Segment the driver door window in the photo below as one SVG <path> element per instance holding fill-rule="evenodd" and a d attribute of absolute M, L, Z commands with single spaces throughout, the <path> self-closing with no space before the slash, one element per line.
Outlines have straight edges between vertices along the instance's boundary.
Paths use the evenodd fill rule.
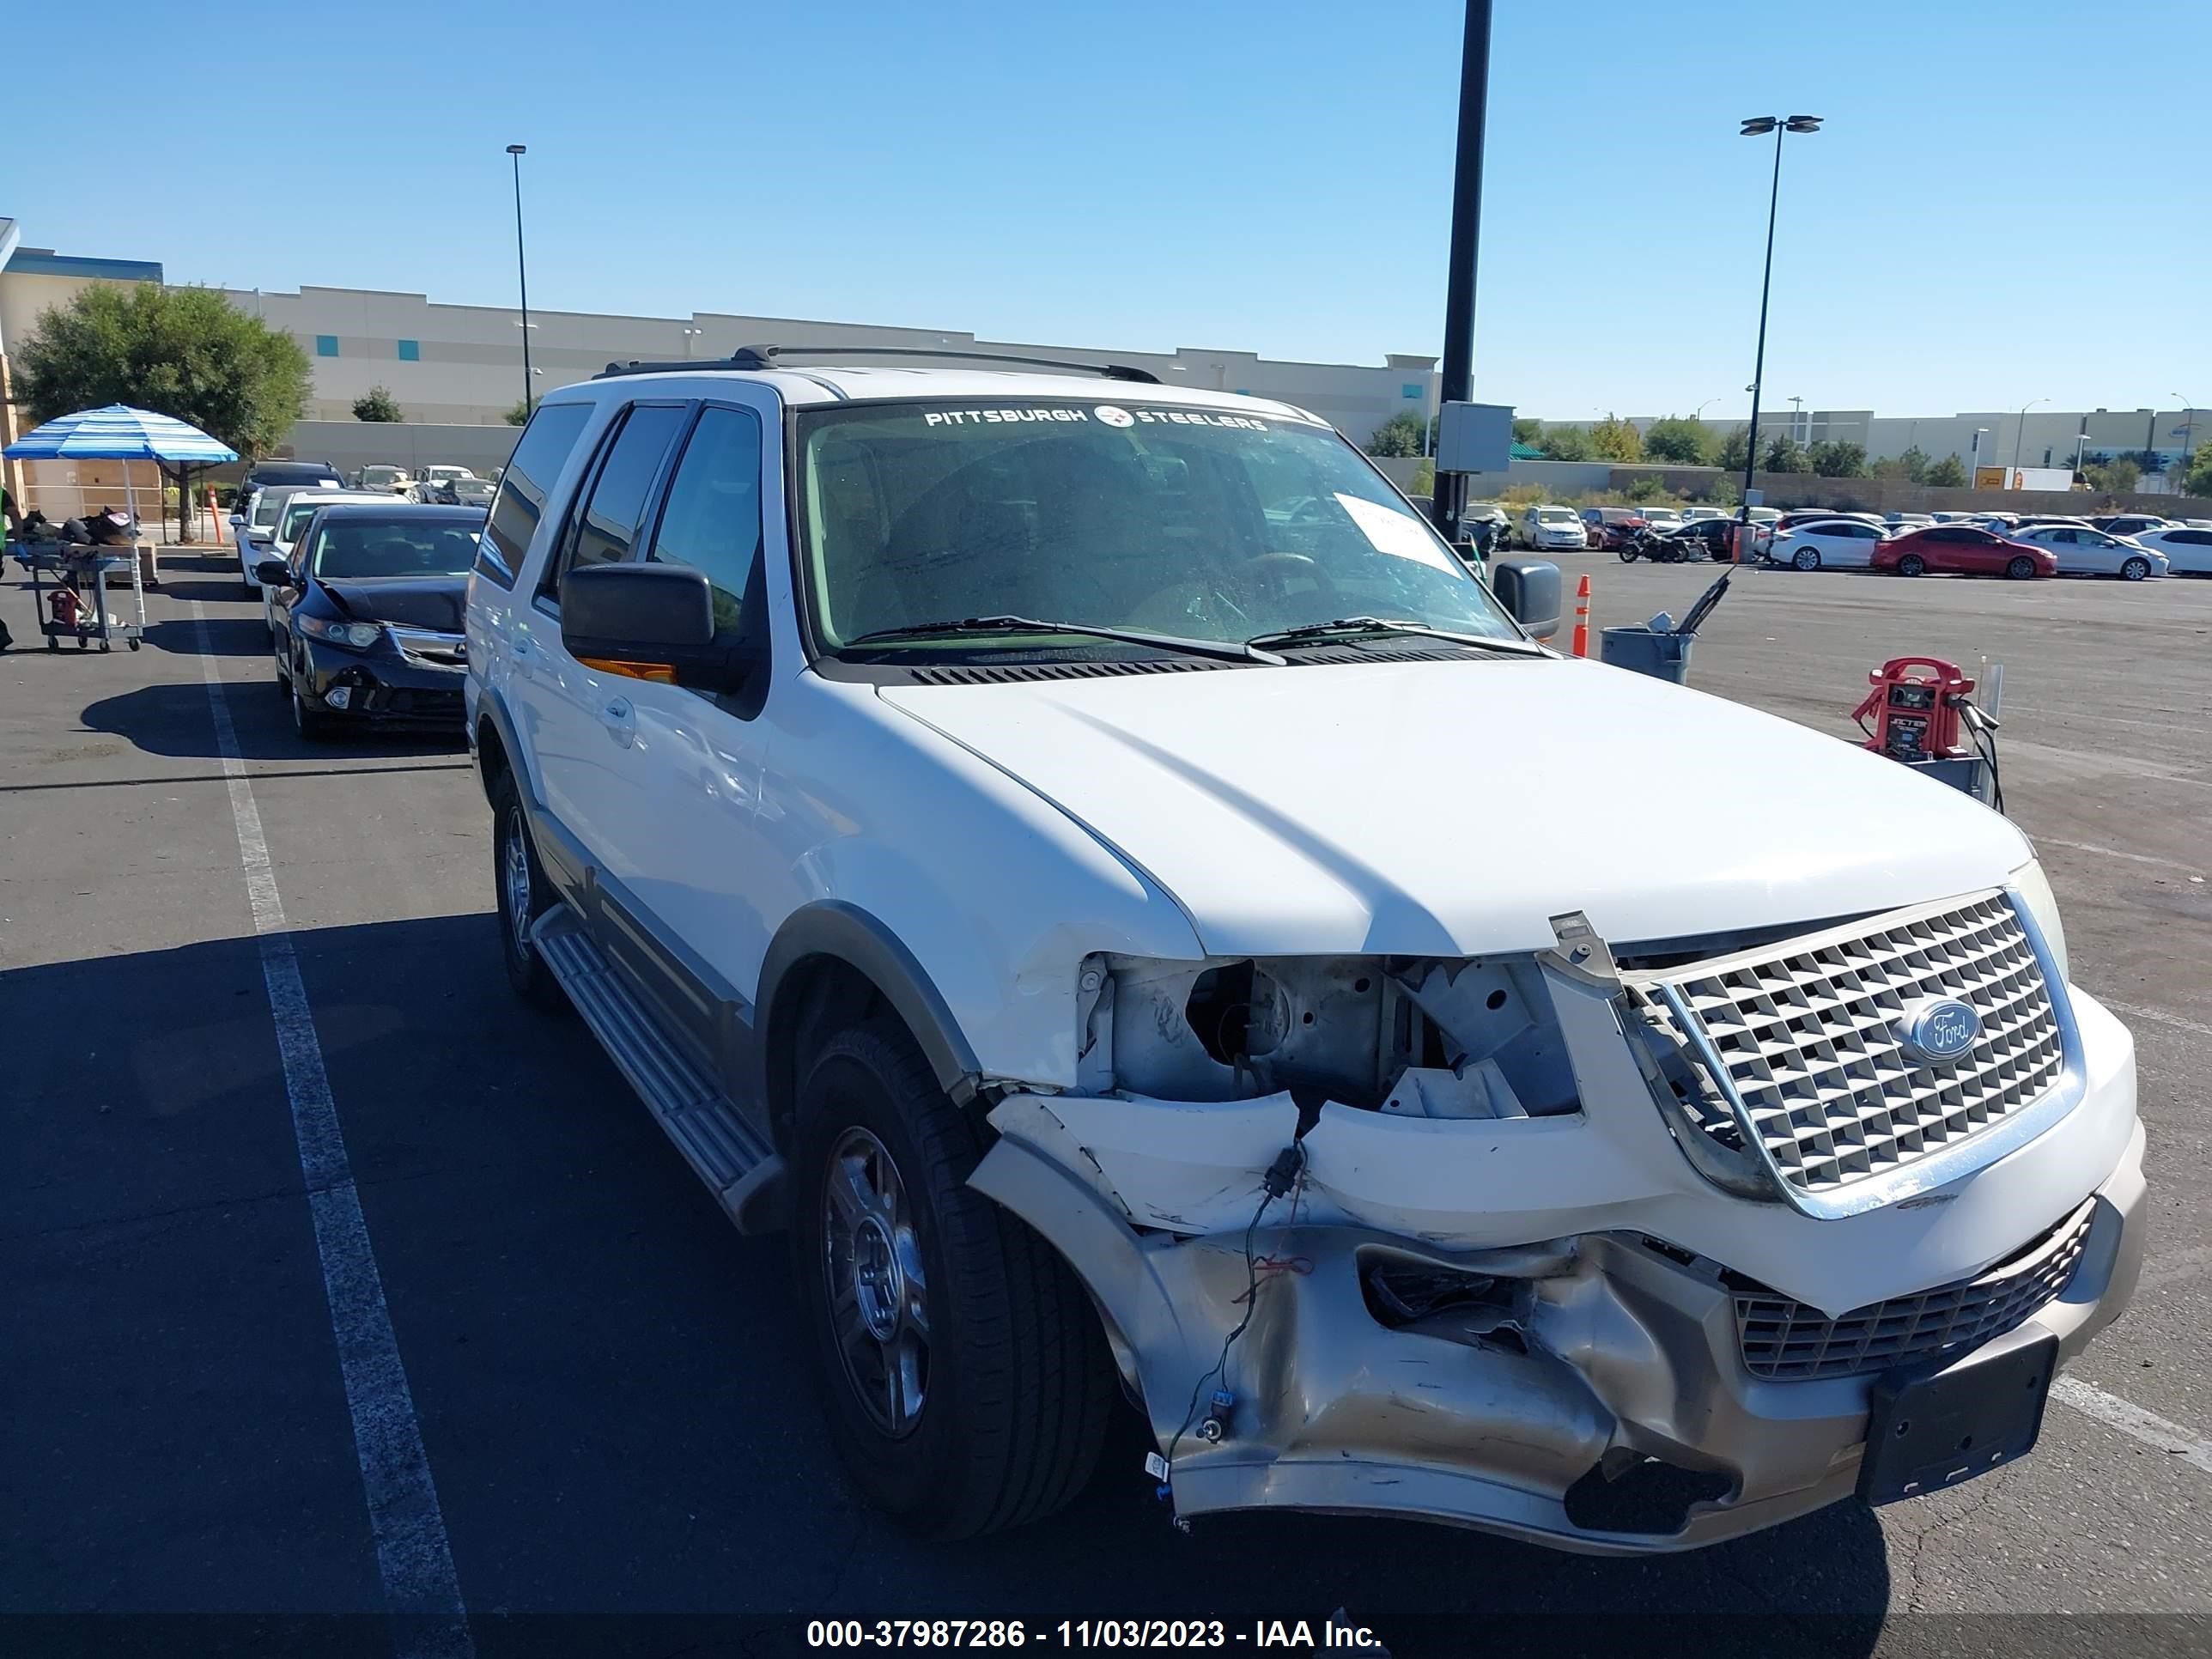
<path fill-rule="evenodd" d="M 549 562 L 540 595 L 557 606 L 560 582 L 570 568 L 628 558 L 652 489 L 670 447 L 687 414 L 682 404 L 641 404 L 631 407 L 612 438 L 582 507 L 568 526 L 556 556 Z"/>

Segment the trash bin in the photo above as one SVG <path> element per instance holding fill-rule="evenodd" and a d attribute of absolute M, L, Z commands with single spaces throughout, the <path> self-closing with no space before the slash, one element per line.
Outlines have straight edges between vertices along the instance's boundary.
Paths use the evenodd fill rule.
<path fill-rule="evenodd" d="M 1601 629 L 1600 657 L 1603 663 L 1686 685 L 1694 635 L 1674 632 L 1655 633 L 1646 626 L 1610 626 Z"/>

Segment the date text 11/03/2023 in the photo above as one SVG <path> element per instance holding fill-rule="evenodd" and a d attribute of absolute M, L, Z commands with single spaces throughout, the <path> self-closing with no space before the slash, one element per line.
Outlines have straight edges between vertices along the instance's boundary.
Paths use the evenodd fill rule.
<path fill-rule="evenodd" d="M 1373 1631 L 1337 1615 L 1325 1621 L 1265 1620 L 1235 1625 L 1221 1620 L 1079 1620 L 1039 1625 L 1019 1620 L 819 1620 L 808 1622 L 805 1638 L 810 1648 L 898 1648 L 975 1650 L 1056 1646 L 1073 1649 L 1224 1649 L 1236 1647 L 1291 1651 L 1334 1650 L 1361 1652 L 1370 1659 L 1388 1659 L 1388 1650 Z"/>

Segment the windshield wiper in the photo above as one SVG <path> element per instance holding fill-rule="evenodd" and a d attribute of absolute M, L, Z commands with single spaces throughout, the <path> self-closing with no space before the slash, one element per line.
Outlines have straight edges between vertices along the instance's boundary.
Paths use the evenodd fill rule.
<path fill-rule="evenodd" d="M 1255 641 L 1243 642 L 1197 639 L 1109 626 L 1002 615 L 933 622 L 874 630 L 844 642 L 843 648 L 902 641 L 992 634 L 1032 633 L 1075 635 L 1230 661 L 1249 660 L 1279 666 L 1285 661 Z"/>
<path fill-rule="evenodd" d="M 1469 634 L 1443 629 L 1416 622 L 1357 616 L 1255 635 L 1245 643 L 1262 648 L 1298 645 L 1346 635 L 1406 635 L 1437 639 L 1467 646 L 1522 655 L 1545 654 L 1544 647 L 1534 642 L 1520 639 Z"/>

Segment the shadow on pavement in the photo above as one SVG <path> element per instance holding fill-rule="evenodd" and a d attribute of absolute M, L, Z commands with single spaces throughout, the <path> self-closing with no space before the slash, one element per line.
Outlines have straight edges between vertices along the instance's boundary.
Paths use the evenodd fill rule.
<path fill-rule="evenodd" d="M 921 1542 L 866 1508 L 844 1480 L 824 1431 L 786 1239 L 737 1237 L 579 1022 L 526 1011 L 507 988 L 489 914 L 295 931 L 291 935 L 465 1593 L 473 1608 L 634 1615 L 655 1630 L 725 1615 L 1221 1619 L 1233 1633 L 1263 1620 L 1324 1621 L 1340 1607 L 1401 1657 L 1492 1651 L 1607 1655 L 1693 1646 L 1703 1655 L 1862 1656 L 1874 1650 L 1891 1591 L 1881 1528 L 1854 1501 L 1767 1533 L 1689 1554 L 1620 1559 L 1577 1556 L 1417 1522 L 1275 1514 L 1208 1516 L 1178 1532 L 1141 1468 L 1150 1442 L 1133 1412 L 1121 1412 L 1091 1489 L 1066 1512 L 1013 1533 L 950 1546 Z M 109 1111 L 79 1111 L 83 1056 L 49 1045 L 0 1076 L 0 1275 L 21 1290 L 0 1322 L 26 1399 L 61 1402 L 31 1413 L 71 1480 L 28 1494 L 11 1524 L 55 1572 L 37 1594 L 55 1606 L 350 1607 L 370 1559 L 271 1020 L 251 938 L 22 970 L 9 977 L 25 1006 L 141 1008 L 100 1056 Z M 200 1555 L 148 1553 L 146 1538 L 174 1529 L 241 1540 L 212 1576 Z M 87 1386 L 82 1354 L 115 1355 Z"/>
<path fill-rule="evenodd" d="M 352 751 L 369 755 L 465 755 L 465 735 L 457 729 L 449 738 L 434 732 L 343 731 L 328 742 L 305 742 L 292 730 L 288 701 L 276 686 L 272 667 L 256 680 L 228 682 L 225 693 L 241 758 L 248 761 L 315 759 Z M 216 760 L 221 757 L 203 684 L 149 684 L 94 702 L 83 709 L 82 722 L 91 730 L 123 738 L 147 753 L 166 757 Z"/>
<path fill-rule="evenodd" d="M 272 637 L 264 617 L 257 612 L 245 615 L 208 615 L 198 624 L 191 617 L 173 617 L 149 623 L 145 631 L 145 641 L 156 648 L 175 654 L 199 655 L 200 628 L 204 627 L 208 654 L 221 656 L 273 655 Z"/>

